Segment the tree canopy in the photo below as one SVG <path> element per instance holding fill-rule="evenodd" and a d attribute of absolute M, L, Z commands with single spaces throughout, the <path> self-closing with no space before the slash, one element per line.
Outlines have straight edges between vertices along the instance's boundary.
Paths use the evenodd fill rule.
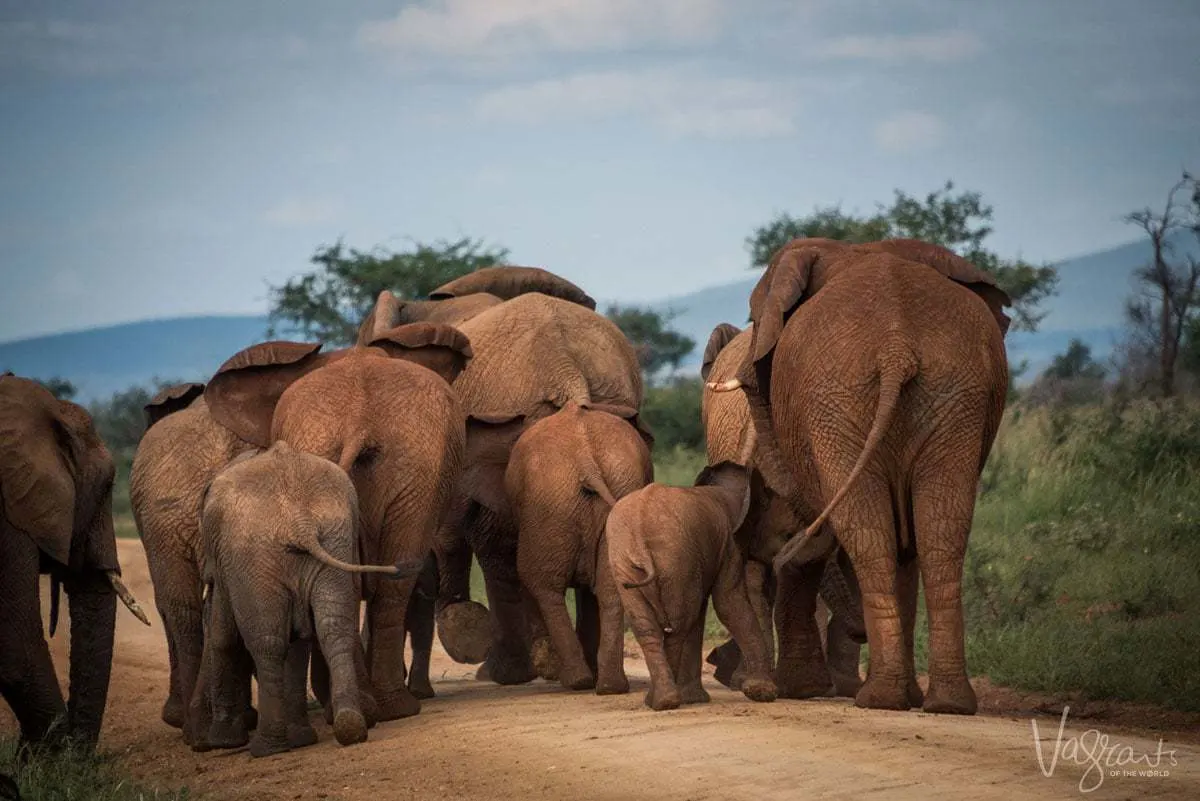
<path fill-rule="evenodd" d="M 314 269 L 289 280 L 281 286 L 271 286 L 270 336 L 276 336 L 281 329 L 331 344 L 345 345 L 353 342 L 362 319 L 368 314 L 380 292 L 387 288 L 403 299 L 422 298 L 442 284 L 478 269 L 502 263 L 509 257 L 507 248 L 486 246 L 481 240 L 463 238 L 453 242 L 415 243 L 405 251 L 390 251 L 380 247 L 367 252 L 346 246 L 342 241 L 318 247 L 310 259 Z"/>
<path fill-rule="evenodd" d="M 1013 300 L 1013 330 L 1034 331 L 1044 315 L 1039 309 L 1040 304 L 1056 290 L 1057 274 L 1054 266 L 1033 264 L 1020 259 L 1003 259 L 983 245 L 992 231 L 993 207 L 984 203 L 980 192 L 956 191 L 952 181 L 947 181 L 944 186 L 919 198 L 896 189 L 890 206 L 879 205 L 875 214 L 845 213 L 838 205 L 815 208 L 809 215 L 797 217 L 784 213 L 754 231 L 745 241 L 751 258 L 751 269 L 765 268 L 774 254 L 788 242 L 797 237 L 822 237 L 859 243 L 899 237 L 918 239 L 946 247 L 991 273 Z"/>

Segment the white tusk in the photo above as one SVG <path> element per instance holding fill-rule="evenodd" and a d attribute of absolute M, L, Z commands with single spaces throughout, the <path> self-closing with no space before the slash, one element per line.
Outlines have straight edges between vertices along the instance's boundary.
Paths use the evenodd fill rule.
<path fill-rule="evenodd" d="M 152 624 L 141 607 L 125 585 L 124 585 L 116 571 L 107 571 L 107 577 L 121 600 L 130 611 L 134 615 L 148 627 Z"/>
<path fill-rule="evenodd" d="M 725 392 L 740 389 L 743 385 L 739 379 L 734 378 L 723 382 L 709 382 L 705 384 L 707 388 L 715 392 Z"/>

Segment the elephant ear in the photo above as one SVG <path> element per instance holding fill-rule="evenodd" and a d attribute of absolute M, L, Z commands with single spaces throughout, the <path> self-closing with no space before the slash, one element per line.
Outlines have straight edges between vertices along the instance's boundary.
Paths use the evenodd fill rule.
<path fill-rule="evenodd" d="M 1001 289 L 993 276 L 947 248 L 915 239 L 897 238 L 870 243 L 858 247 L 888 253 L 903 259 L 931 267 L 957 283 L 962 284 L 982 298 L 987 304 L 1003 334 L 1007 333 L 1011 320 L 1003 309 L 1012 305 L 1011 297 Z"/>
<path fill-rule="evenodd" d="M 741 333 L 741 329 L 731 324 L 723 322 L 717 325 L 711 333 L 703 354 L 701 369 L 702 380 L 707 381 L 713 365 L 718 355 L 731 340 Z"/>
<path fill-rule="evenodd" d="M 186 408 L 197 398 L 203 395 L 205 387 L 204 383 L 182 383 L 162 389 L 143 407 L 146 419 L 146 426 L 147 430 L 160 420 L 169 415 Z"/>
<path fill-rule="evenodd" d="M 580 408 L 607 413 L 621 418 L 632 424 L 649 449 L 654 447 L 654 436 L 651 430 L 642 419 L 638 410 L 625 405 L 601 403 L 585 403 L 580 405 Z"/>
<path fill-rule="evenodd" d="M 57 402 L 51 393 L 31 380 L 4 376 L 0 381 L 0 498 L 7 523 L 31 538 L 39 549 L 64 566 L 70 565 L 76 506 L 76 490 L 73 466 L 68 460 L 72 447 L 73 434 L 57 413 Z"/>
<path fill-rule="evenodd" d="M 448 325 L 428 323 L 413 323 L 396 327 L 377 333 L 368 346 L 382 350 L 390 356 L 419 364 L 439 374 L 448 383 L 452 383 L 463 370 L 473 354 L 468 337 L 456 328 Z"/>
<path fill-rule="evenodd" d="M 205 387 L 203 395 L 213 419 L 243 440 L 259 447 L 269 447 L 272 418 L 280 396 L 296 380 L 327 362 L 331 354 L 318 354 L 323 344 L 280 341 L 272 341 L 252 346 L 237 353 L 222 365 Z"/>
<path fill-rule="evenodd" d="M 383 332 L 400 325 L 401 303 L 392 291 L 384 289 L 379 293 L 375 304 L 359 326 L 355 345 L 361 347 L 368 346 L 372 340 L 380 336 Z"/>
<path fill-rule="evenodd" d="M 429 298 L 435 300 L 457 297 L 475 293 L 487 293 L 508 301 L 521 295 L 535 292 L 559 298 L 595 310 L 597 302 L 579 287 L 567 280 L 543 268 L 506 265 L 482 268 L 445 284 L 430 293 Z"/>

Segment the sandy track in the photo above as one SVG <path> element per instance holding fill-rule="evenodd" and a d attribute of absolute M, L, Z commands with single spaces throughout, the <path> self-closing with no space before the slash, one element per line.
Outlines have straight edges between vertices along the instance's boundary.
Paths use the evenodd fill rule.
<path fill-rule="evenodd" d="M 132 775 L 152 786 L 188 786 L 205 798 L 228 799 L 532 799 L 834 799 L 871 797 L 892 799 L 1137 798 L 1200 799 L 1200 739 L 1194 732 L 1166 734 L 1160 769 L 1170 770 L 1167 777 L 1104 776 L 1097 790 L 1080 794 L 1080 783 L 1088 766 L 1073 763 L 1066 748 L 1049 778 L 1043 774 L 1036 757 L 1029 717 L 981 715 L 967 718 L 858 710 L 846 699 L 755 704 L 709 680 L 713 704 L 656 714 L 642 706 L 646 672 L 640 660 L 626 662 L 634 689 L 628 696 L 606 697 L 570 692 L 540 681 L 516 688 L 475 682 L 472 667 L 456 664 L 438 650 L 433 664 L 437 698 L 425 702 L 420 716 L 375 727 L 367 744 L 339 749 L 323 722 L 315 722 L 322 742 L 311 748 L 255 761 L 245 751 L 194 755 L 158 717 L 168 680 L 166 649 L 140 542 L 122 539 L 119 550 L 127 582 L 152 617 L 154 628 L 146 628 L 120 609 L 114 672 L 103 745 L 119 753 Z M 1109 735 L 1108 745 L 1130 746 L 1137 755 L 1156 753 L 1159 735 L 1069 719 L 1063 744 L 1095 725 L 1101 731 L 1082 738 L 1085 748 L 1100 734 Z M 1055 750 L 1058 716 L 1041 716 L 1047 768 Z M 55 658 L 65 676 L 66 625 L 54 641 Z M 1100 775 L 1093 769 L 1083 786 L 1091 786 Z M 0 729 L 12 730 L 4 709 Z"/>

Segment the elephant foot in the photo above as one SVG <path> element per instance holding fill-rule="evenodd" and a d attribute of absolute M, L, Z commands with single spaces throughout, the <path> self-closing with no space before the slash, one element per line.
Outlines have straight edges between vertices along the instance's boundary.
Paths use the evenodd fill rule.
<path fill-rule="evenodd" d="M 435 697 L 435 693 L 428 678 L 424 677 L 418 678 L 410 676 L 408 684 L 408 688 L 415 698 L 420 699 L 426 699 Z"/>
<path fill-rule="evenodd" d="M 584 690 L 590 690 L 596 687 L 596 680 L 594 674 L 585 666 L 578 668 L 565 668 L 559 672 L 559 678 L 560 682 L 564 688 L 577 691 Z"/>
<path fill-rule="evenodd" d="M 542 637 L 535 641 L 531 649 L 531 658 L 536 675 L 548 681 L 558 680 L 561 667 L 557 656 L 548 637 Z"/>
<path fill-rule="evenodd" d="M 855 697 L 855 705 L 862 708 L 903 711 L 911 708 L 908 695 L 907 680 L 903 679 L 869 676 Z"/>
<path fill-rule="evenodd" d="M 732 639 L 711 650 L 705 661 L 716 668 L 714 676 L 718 682 L 731 689 L 739 689 L 734 685 L 735 675 L 739 681 L 740 677 L 737 674 L 741 661 L 741 650 Z"/>
<path fill-rule="evenodd" d="M 915 677 L 909 681 L 907 688 L 907 695 L 911 708 L 918 708 L 923 706 L 925 698 L 924 694 L 919 685 Z"/>
<path fill-rule="evenodd" d="M 676 709 L 682 704 L 682 697 L 677 687 L 673 686 L 665 690 L 653 686 L 647 694 L 645 698 L 645 705 L 655 711 L 663 711 Z"/>
<path fill-rule="evenodd" d="M 259 758 L 287 752 L 290 748 L 286 732 L 273 737 L 268 735 L 261 731 L 257 731 L 250 741 L 249 751 L 252 757 Z"/>
<path fill-rule="evenodd" d="M 476 679 L 494 682 L 501 685 L 513 685 L 527 683 L 537 677 L 532 664 L 527 656 L 512 658 L 499 658 L 491 653 L 477 672 Z"/>
<path fill-rule="evenodd" d="M 390 694 L 382 694 L 376 697 L 376 703 L 378 708 L 377 720 L 381 722 L 394 720 L 417 715 L 421 707 L 420 701 L 406 688 L 402 688 Z M 336 727 L 336 718 L 334 723 Z"/>
<path fill-rule="evenodd" d="M 830 691 L 833 684 L 823 658 L 814 662 L 780 659 L 774 676 L 779 698 L 804 699 L 826 696 Z"/>
<path fill-rule="evenodd" d="M 606 677 L 602 674 L 596 685 L 596 695 L 617 695 L 629 693 L 629 683 L 627 678 L 624 674 L 614 677 Z"/>
<path fill-rule="evenodd" d="M 864 683 L 859 676 L 852 676 L 834 672 L 832 676 L 833 680 L 833 689 L 831 695 L 837 697 L 855 698 Z M 919 705 L 919 701 L 918 703 L 913 706 Z"/>
<path fill-rule="evenodd" d="M 373 728 L 379 720 L 379 707 L 373 695 L 368 692 L 359 692 L 359 709 L 365 720 L 368 729 Z M 329 725 L 333 725 L 332 713 L 329 720 L 327 721 Z"/>
<path fill-rule="evenodd" d="M 351 709 L 342 709 L 337 713 L 333 726 L 335 737 L 338 743 L 343 746 L 355 744 L 366 741 L 368 728 L 366 720 L 359 711 Z"/>
<path fill-rule="evenodd" d="M 778 696 L 778 691 L 774 681 L 767 677 L 760 678 L 750 678 L 743 681 L 741 689 L 746 698 L 756 702 L 774 702 Z"/>
<path fill-rule="evenodd" d="M 192 750 L 227 749 L 234 749 L 243 747 L 249 742 L 250 738 L 243 720 L 214 720 L 209 728 L 206 737 L 195 737 L 192 746 Z"/>
<path fill-rule="evenodd" d="M 293 749 L 305 747 L 313 745 L 318 742 L 318 736 L 313 726 L 306 724 L 289 724 L 287 730 L 287 736 L 288 746 Z"/>
<path fill-rule="evenodd" d="M 954 679 L 937 681 L 931 675 L 928 695 L 924 698 L 923 711 L 930 713 L 972 715 L 977 712 L 977 700 L 975 692 L 965 677 L 955 677 Z"/>
<path fill-rule="evenodd" d="M 259 716 L 257 710 L 248 704 L 244 712 L 244 718 L 245 726 L 247 731 L 253 731 L 257 729 Z"/>
<path fill-rule="evenodd" d="M 183 729 L 185 724 L 185 714 L 183 705 L 178 698 L 172 695 L 165 702 L 162 708 L 161 715 L 161 719 L 167 725 L 179 729 Z"/>
<path fill-rule="evenodd" d="M 436 628 L 440 642 L 447 653 L 454 661 L 467 664 L 479 664 L 486 659 L 493 640 L 492 627 L 488 608 L 474 601 L 462 601 L 446 605 L 436 616 Z"/>
<path fill-rule="evenodd" d="M 703 704 L 711 702 L 710 694 L 698 683 L 683 688 L 680 694 L 681 704 Z"/>
<path fill-rule="evenodd" d="M 331 703 L 323 706 L 322 713 L 323 718 L 326 725 L 332 726 L 334 718 L 332 706 Z"/>

